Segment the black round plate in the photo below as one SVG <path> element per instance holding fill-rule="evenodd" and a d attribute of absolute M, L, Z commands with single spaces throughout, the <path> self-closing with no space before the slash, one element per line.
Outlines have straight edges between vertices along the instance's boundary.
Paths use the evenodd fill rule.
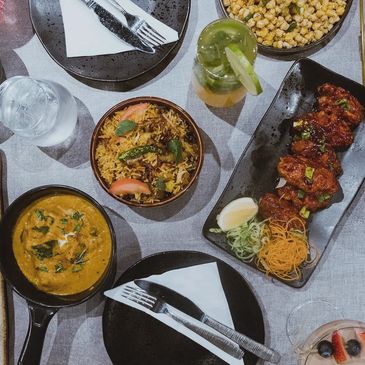
<path fill-rule="evenodd" d="M 141 311 L 107 298 L 103 315 L 103 335 L 106 348 L 113 364 L 144 365 L 222 365 L 226 363 L 193 341 Z M 222 261 L 212 256 L 202 253 L 190 251 L 174 251 L 161 253 L 144 258 L 124 272 L 114 286 L 118 286 L 126 282 L 139 278 L 147 277 L 153 274 L 159 274 L 171 270 L 211 262 L 217 262 L 221 280 L 230 309 L 234 324 L 236 329 L 258 341 L 264 343 L 265 335 L 263 316 L 259 305 L 249 286 L 238 272 Z M 245 365 L 255 365 L 258 359 L 247 351 L 244 357 Z"/>
<path fill-rule="evenodd" d="M 64 30 L 61 10 L 60 5 L 58 0 L 29 0 L 30 4 L 30 13 L 33 26 L 44 47 L 53 59 L 63 68 L 78 78 L 97 82 L 127 82 L 146 74 L 151 78 L 157 75 L 152 70 L 162 63 L 166 65 L 172 58 L 168 57 L 181 41 L 183 37 L 185 28 L 188 20 L 190 9 L 190 0 L 172 0 L 168 1 L 162 0 L 133 0 L 133 2 L 156 18 L 177 31 L 180 38 L 178 42 L 168 44 L 161 47 L 152 55 L 143 53 L 139 51 L 132 51 L 108 55 L 84 57 L 76 57 L 68 58 L 66 54 Z"/>

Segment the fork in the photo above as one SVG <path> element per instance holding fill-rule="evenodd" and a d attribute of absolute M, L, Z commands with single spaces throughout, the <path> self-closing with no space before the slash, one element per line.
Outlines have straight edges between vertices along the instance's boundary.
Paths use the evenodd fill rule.
<path fill-rule="evenodd" d="M 148 294 L 143 290 L 129 286 L 125 286 L 121 295 L 125 298 L 142 306 L 152 311 L 152 312 L 166 314 L 177 322 L 183 325 L 207 340 L 219 348 L 237 359 L 243 359 L 244 352 L 234 343 L 222 336 L 220 336 L 203 328 L 198 326 L 175 313 L 176 309 L 167 304 L 163 299 L 154 297 Z"/>
<path fill-rule="evenodd" d="M 161 46 L 166 40 L 166 38 L 158 32 L 158 31 L 148 24 L 146 20 L 137 15 L 133 15 L 128 12 L 115 0 L 106 0 L 123 14 L 126 19 L 128 25 L 131 30 L 142 39 L 149 44 L 154 47 Z"/>

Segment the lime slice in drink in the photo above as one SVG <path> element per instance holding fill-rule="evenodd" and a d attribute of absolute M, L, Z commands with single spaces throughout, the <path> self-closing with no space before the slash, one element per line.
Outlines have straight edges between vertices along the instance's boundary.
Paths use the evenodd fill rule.
<path fill-rule="evenodd" d="M 258 95 L 262 92 L 262 88 L 259 80 L 257 74 L 256 74 L 252 65 L 248 60 L 242 51 L 234 44 L 229 44 L 225 49 L 226 56 L 230 65 L 237 77 L 241 82 L 247 90 L 247 91 L 253 95 Z"/>

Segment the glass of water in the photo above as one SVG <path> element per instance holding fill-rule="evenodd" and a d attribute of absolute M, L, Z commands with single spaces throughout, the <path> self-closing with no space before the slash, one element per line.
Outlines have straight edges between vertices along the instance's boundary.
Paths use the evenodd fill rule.
<path fill-rule="evenodd" d="M 39 80 L 24 76 L 15 76 L 4 81 L 0 86 L 0 121 L 7 127 L 15 133 L 25 139 L 30 143 L 39 146 L 50 146 L 58 144 L 66 140 L 72 133 L 75 127 L 77 120 L 77 108 L 76 101 L 67 89 L 57 83 L 47 80 Z"/>

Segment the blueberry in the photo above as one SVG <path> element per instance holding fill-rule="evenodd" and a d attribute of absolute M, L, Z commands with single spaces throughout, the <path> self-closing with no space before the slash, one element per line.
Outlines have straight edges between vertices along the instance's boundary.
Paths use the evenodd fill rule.
<path fill-rule="evenodd" d="M 356 356 L 360 354 L 361 350 L 361 345 L 357 340 L 353 339 L 352 339 L 348 341 L 346 345 L 346 349 L 347 353 L 351 356 Z"/>
<path fill-rule="evenodd" d="M 328 358 L 332 356 L 333 352 L 333 348 L 331 342 L 325 340 L 320 342 L 319 342 L 317 347 L 319 355 L 324 358 Z"/>

